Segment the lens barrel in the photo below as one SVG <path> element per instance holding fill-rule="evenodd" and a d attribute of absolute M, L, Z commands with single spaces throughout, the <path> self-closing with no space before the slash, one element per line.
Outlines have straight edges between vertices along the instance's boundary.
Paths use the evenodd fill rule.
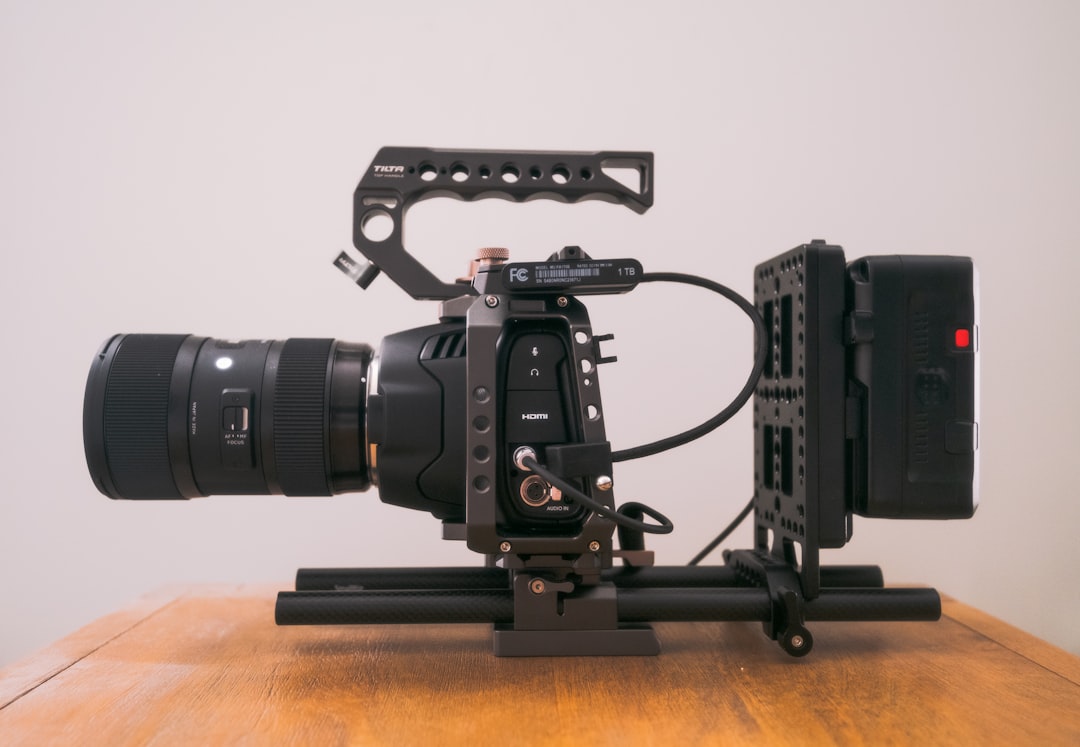
<path fill-rule="evenodd" d="M 84 404 L 84 445 L 89 472 L 97 488 L 108 497 L 134 499 L 176 499 L 217 494 L 327 495 L 367 489 L 371 483 L 365 445 L 366 382 L 373 351 L 369 345 L 325 339 L 252 340 L 235 342 L 187 335 L 128 334 L 111 337 L 97 355 L 89 373 Z"/>

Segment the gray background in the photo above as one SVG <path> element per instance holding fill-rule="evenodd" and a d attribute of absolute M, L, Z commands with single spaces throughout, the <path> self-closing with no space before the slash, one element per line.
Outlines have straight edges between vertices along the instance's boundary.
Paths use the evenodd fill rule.
<path fill-rule="evenodd" d="M 833 3 L 434 3 L 0 3 L 0 228 L 3 337 L 0 530 L 0 663 L 9 662 L 154 588 L 169 583 L 275 581 L 285 587 L 298 566 L 478 563 L 463 545 L 443 541 L 432 517 L 381 504 L 374 493 L 319 499 L 224 497 L 181 503 L 112 502 L 97 494 L 85 473 L 80 424 L 85 372 L 98 345 L 113 332 L 191 332 L 222 337 L 331 336 L 374 343 L 387 333 L 434 321 L 435 305 L 412 301 L 385 278 L 361 293 L 329 264 L 350 239 L 351 190 L 381 144 L 485 148 L 654 150 L 657 206 L 643 217 L 612 205 L 433 201 L 410 212 L 406 244 L 446 278 L 460 273 L 474 247 L 503 244 L 527 260 L 574 242 L 596 256 L 636 256 L 651 270 L 702 272 L 749 294 L 754 264 L 814 237 L 842 243 L 850 258 L 877 253 L 954 253 L 974 256 L 982 277 L 982 507 L 972 522 L 856 521 L 854 541 L 826 561 L 881 563 L 889 580 L 927 583 L 1080 654 L 1080 599 L 1075 580 L 1080 509 L 1073 485 L 1078 435 L 1074 296 L 1080 234 L 1080 5 L 1065 2 Z M 752 335 L 740 312 L 695 289 L 649 287 L 590 304 L 597 332 L 614 332 L 619 363 L 601 370 L 609 434 L 618 449 L 689 426 L 728 400 L 746 375 Z M 674 518 L 676 533 L 650 543 L 664 563 L 684 563 L 746 502 L 752 487 L 751 425 L 746 411 L 718 433 L 685 449 L 617 468 L 618 498 L 647 501 Z"/>

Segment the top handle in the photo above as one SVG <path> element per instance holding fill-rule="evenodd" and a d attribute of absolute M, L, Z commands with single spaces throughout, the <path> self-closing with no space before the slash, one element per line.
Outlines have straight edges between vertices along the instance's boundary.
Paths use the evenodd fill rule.
<path fill-rule="evenodd" d="M 357 281 L 365 288 L 381 270 L 415 299 L 443 300 L 476 293 L 470 285 L 443 282 L 403 248 L 403 220 L 406 209 L 418 201 L 433 197 L 446 196 L 470 201 L 490 197 L 522 202 L 532 199 L 552 199 L 572 203 L 584 200 L 600 200 L 625 205 L 638 213 L 644 213 L 653 203 L 653 153 L 645 152 L 598 151 L 583 152 L 445 150 L 424 148 L 382 147 L 361 180 L 354 194 L 354 245 L 372 264 Z"/>

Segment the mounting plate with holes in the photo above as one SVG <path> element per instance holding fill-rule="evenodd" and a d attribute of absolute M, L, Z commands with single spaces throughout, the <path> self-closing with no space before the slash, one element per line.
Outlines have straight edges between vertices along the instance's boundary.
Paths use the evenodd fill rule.
<path fill-rule="evenodd" d="M 641 214 L 653 203 L 653 154 L 649 152 L 570 152 L 450 150 L 410 147 L 384 147 L 379 151 L 354 192 L 354 246 L 369 260 L 369 267 L 346 271 L 365 289 L 381 271 L 415 299 L 445 300 L 476 293 L 470 285 L 440 280 L 404 249 L 403 223 L 406 210 L 417 201 L 437 197 L 452 197 L 469 201 L 489 197 L 521 202 L 536 199 L 550 199 L 571 203 L 587 200 L 600 200 L 624 205 Z"/>

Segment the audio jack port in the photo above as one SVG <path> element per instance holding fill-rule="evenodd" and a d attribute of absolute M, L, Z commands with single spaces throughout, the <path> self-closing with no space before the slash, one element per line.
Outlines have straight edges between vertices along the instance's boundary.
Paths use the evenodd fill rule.
<path fill-rule="evenodd" d="M 550 487 L 546 481 L 536 475 L 531 475 L 521 482 L 520 491 L 521 499 L 528 505 L 534 507 L 539 507 L 544 505 L 550 501 L 552 497 Z"/>

